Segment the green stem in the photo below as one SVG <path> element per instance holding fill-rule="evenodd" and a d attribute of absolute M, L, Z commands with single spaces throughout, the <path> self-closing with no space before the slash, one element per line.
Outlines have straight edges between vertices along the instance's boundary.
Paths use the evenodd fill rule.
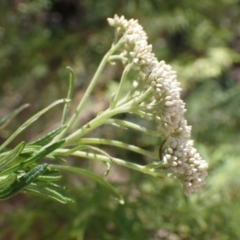
<path fill-rule="evenodd" d="M 122 127 L 124 129 L 130 128 L 135 130 L 138 131 L 142 132 L 155 137 L 159 137 L 162 136 L 162 133 L 152 130 L 149 129 L 139 125 L 125 120 L 115 119 L 109 119 L 105 122 L 107 123 L 120 128 Z"/>
<path fill-rule="evenodd" d="M 119 100 L 120 96 L 122 93 L 123 87 L 127 79 L 127 76 L 129 72 L 133 66 L 133 63 L 131 63 L 127 65 L 124 69 L 121 79 L 117 92 L 113 101 L 110 105 L 110 108 L 113 109 L 117 104 Z"/>
<path fill-rule="evenodd" d="M 69 79 L 69 84 L 67 96 L 67 99 L 72 99 L 73 88 L 74 80 L 74 75 L 73 70 L 69 67 L 65 68 L 70 72 Z M 60 124 L 64 125 L 66 121 L 67 116 L 69 111 L 70 105 L 70 101 L 69 103 L 65 103 L 63 113 L 62 119 L 62 123 Z M 56 138 L 59 139 L 59 137 Z"/>
<path fill-rule="evenodd" d="M 130 95 L 128 92 L 129 95 L 127 95 L 123 98 L 118 101 L 116 105 L 117 107 L 122 106 L 126 107 L 127 106 L 132 106 L 132 110 L 134 106 L 138 106 L 144 99 L 148 97 L 148 96 L 152 91 L 152 87 L 150 87 L 143 93 L 142 93 L 138 96 L 136 96 L 130 100 L 129 101 Z"/>
<path fill-rule="evenodd" d="M 112 159 L 109 159 L 109 157 L 100 154 L 92 153 L 81 151 L 77 151 L 71 154 L 71 155 L 85 158 L 89 159 L 98 160 L 105 162 L 112 163 L 113 161 L 118 165 L 132 169 L 143 173 L 146 174 L 156 177 L 164 176 L 159 170 L 153 169 L 155 168 L 149 169 L 148 167 L 137 164 L 130 162 L 125 161 L 121 159 L 112 157 Z M 68 151 L 68 149 L 58 149 L 53 153 L 60 155 L 64 155 L 64 153 Z"/>
<path fill-rule="evenodd" d="M 158 159 L 158 157 L 152 152 L 147 151 L 134 145 L 127 144 L 123 142 L 114 140 L 94 138 L 82 138 L 75 143 L 77 144 L 100 144 L 109 145 L 117 147 L 122 148 L 138 153 L 147 157 L 151 159 L 159 160 Z"/>
<path fill-rule="evenodd" d="M 108 109 L 99 115 L 88 123 L 84 125 L 84 126 L 67 137 L 66 140 L 65 146 L 71 144 L 75 142 L 73 141 L 79 140 L 82 136 L 96 128 L 101 125 L 105 123 L 107 119 L 108 119 L 115 115 L 121 113 L 128 112 L 130 111 L 130 107 L 124 107 L 122 106 L 117 108 L 110 110 L 112 109 Z"/>
<path fill-rule="evenodd" d="M 20 106 L 20 107 L 16 109 L 12 112 L 7 115 L 1 119 L 0 120 L 0 130 L 1 130 L 7 126 L 12 119 L 18 115 L 21 111 L 30 106 L 31 105 L 27 103 Z"/>
<path fill-rule="evenodd" d="M 120 55 L 113 55 L 109 57 L 109 61 L 111 62 L 120 61 L 118 60 L 123 61 L 127 61 L 128 59 Z"/>
<path fill-rule="evenodd" d="M 93 77 L 89 85 L 82 98 L 73 115 L 69 121 L 65 130 L 61 133 L 59 138 L 63 137 L 66 133 L 74 124 L 77 118 L 84 107 L 90 95 L 96 84 L 99 77 L 108 61 L 109 57 L 119 48 L 120 48 L 123 43 L 124 42 L 120 40 L 118 43 L 118 44 L 115 45 L 106 53 L 98 67 L 98 68 Z"/>
<path fill-rule="evenodd" d="M 144 98 L 145 100 L 152 91 L 154 89 L 150 86 L 145 92 L 138 97 L 132 99 L 129 103 L 129 104 L 133 105 L 137 105 L 144 101 Z"/>
<path fill-rule="evenodd" d="M 138 105 L 141 101 L 149 95 L 153 88 L 149 87 L 147 91 L 139 97 L 135 98 L 128 102 L 120 106 L 116 107 L 113 109 L 108 109 L 106 110 L 88 123 L 84 125 L 84 126 L 67 137 L 66 140 L 65 146 L 74 143 L 74 141 L 78 140 L 87 133 L 91 131 L 104 123 L 113 116 L 117 114 L 129 112 L 133 112 L 133 107 L 134 105 Z M 135 112 L 139 114 L 139 110 Z M 145 113 L 141 113 L 145 115 L 147 114 Z"/>
<path fill-rule="evenodd" d="M 0 147 L 0 152 L 3 149 L 10 143 L 23 131 L 34 122 L 41 116 L 51 109 L 52 108 L 57 105 L 61 103 L 65 103 L 69 101 L 68 99 L 61 99 L 54 102 L 47 107 L 43 109 L 29 119 L 23 124 L 7 139 Z"/>

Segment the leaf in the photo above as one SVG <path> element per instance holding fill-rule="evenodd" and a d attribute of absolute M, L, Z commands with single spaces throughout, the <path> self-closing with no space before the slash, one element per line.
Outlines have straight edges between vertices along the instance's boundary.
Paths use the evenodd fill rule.
<path fill-rule="evenodd" d="M 51 144 L 51 145 L 43 147 L 42 149 L 37 152 L 31 157 L 23 162 L 23 164 L 29 164 L 37 161 L 41 159 L 49 154 L 60 147 L 64 142 L 65 144 L 65 139 L 61 139 L 63 140 L 60 140 Z"/>
<path fill-rule="evenodd" d="M 21 167 L 29 165 L 45 157 L 56 149 L 60 147 L 65 141 L 65 139 L 64 139 L 47 146 L 46 146 L 42 148 L 38 151 L 35 154 L 24 161 L 13 166 L 5 170 L 0 173 L 0 176 L 5 175 L 12 172 L 17 170 Z"/>
<path fill-rule="evenodd" d="M 71 67 L 68 66 L 67 69 L 69 72 L 70 73 L 69 78 L 69 84 L 68 88 L 67 99 L 72 99 L 73 90 L 74 80 L 74 73 Z M 62 118 L 62 124 L 65 124 L 69 111 L 70 107 L 70 102 L 64 104 L 64 108 Z"/>
<path fill-rule="evenodd" d="M 46 135 L 38 139 L 33 142 L 29 143 L 32 145 L 38 145 L 43 146 L 47 144 L 51 141 L 60 133 L 66 128 L 66 125 L 63 125 L 61 126 L 56 129 L 55 129 Z"/>
<path fill-rule="evenodd" d="M 57 105 L 61 103 L 64 103 L 70 101 L 67 99 L 61 99 L 54 102 L 47 107 L 43 109 L 37 113 L 29 119 L 23 124 L 9 137 L 8 138 L 0 147 L 0 152 L 3 149 L 10 143 L 23 131 L 33 123 L 37 120 L 38 120 L 38 118 L 44 114 L 52 108 Z"/>
<path fill-rule="evenodd" d="M 23 104 L 23 105 L 13 111 L 6 116 L 1 119 L 0 120 L 0 130 L 4 128 L 10 121 L 24 109 L 28 107 L 29 107 L 30 104 Z"/>
<path fill-rule="evenodd" d="M 1 200 L 10 198 L 11 197 L 21 191 L 21 190 L 32 182 L 39 176 L 44 173 L 48 165 L 48 164 L 44 163 L 46 164 L 42 164 L 35 167 L 18 179 L 17 179 L 7 187 L 2 190 L 0 190 L 0 198 Z"/>
<path fill-rule="evenodd" d="M 52 181 L 59 181 L 62 177 L 62 175 L 52 175 L 54 176 L 48 175 L 41 175 L 43 176 L 39 176 L 38 179 L 40 181 L 47 181 L 45 182 Z"/>
<path fill-rule="evenodd" d="M 11 184 L 16 180 L 17 176 L 17 175 L 13 173 L 11 174 L 0 177 L 0 188 L 3 188 L 10 185 Z"/>
<path fill-rule="evenodd" d="M 97 175 L 88 170 L 75 167 L 70 166 L 56 165 L 49 165 L 50 168 L 55 168 L 61 170 L 66 170 L 77 173 L 78 174 L 86 176 L 94 180 L 98 183 L 103 186 L 115 196 L 120 204 L 124 204 L 124 200 L 121 195 L 117 192 L 113 186 L 103 179 Z"/>
<path fill-rule="evenodd" d="M 22 142 L 19 144 L 5 156 L 1 159 L 0 160 L 0 168 L 2 168 L 9 164 L 10 163 L 15 159 L 17 158 L 24 148 L 25 146 L 25 142 Z"/>
<path fill-rule="evenodd" d="M 55 200 L 61 203 L 65 204 L 69 202 L 74 202 L 74 200 L 69 198 L 65 197 L 61 194 L 55 190 L 51 189 L 52 188 L 40 186 L 35 184 L 32 184 L 30 185 L 24 189 L 25 191 L 35 193 L 41 195 L 46 196 Z"/>

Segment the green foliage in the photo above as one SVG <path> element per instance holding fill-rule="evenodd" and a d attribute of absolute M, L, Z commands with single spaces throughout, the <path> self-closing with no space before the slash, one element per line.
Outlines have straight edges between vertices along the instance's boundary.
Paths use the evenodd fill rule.
<path fill-rule="evenodd" d="M 72 66 L 76 74 L 75 91 L 76 100 L 83 95 L 83 86 L 87 84 L 100 59 L 110 44 L 111 33 L 105 20 L 115 13 L 122 14 L 130 18 L 137 18 L 145 28 L 158 58 L 167 60 L 175 69 L 184 89 L 184 96 L 187 106 L 187 119 L 193 127 L 194 138 L 201 153 L 211 164 L 206 186 L 202 193 L 188 198 L 183 195 L 179 185 L 175 181 L 158 179 L 143 175 L 134 171 L 122 172 L 118 167 L 111 169 L 108 178 L 125 200 L 125 205 L 120 205 L 110 196 L 108 191 L 86 177 L 62 173 L 49 166 L 43 171 L 31 178 L 31 184 L 23 191 L 37 194 L 41 196 L 26 196 L 21 193 L 11 199 L 1 202 L 0 239 L 117 239 L 121 240 L 130 239 L 148 240 L 163 239 L 210 239 L 223 240 L 240 238 L 239 227 L 239 148 L 240 99 L 239 68 L 239 8 L 237 0 L 172 1 L 142 0 L 118 1 L 72 1 L 76 10 L 64 15 L 69 10 L 66 1 L 36 0 L 32 1 L 0 1 L 0 38 L 1 42 L 0 61 L 0 100 L 1 132 L 1 144 L 23 122 L 51 102 L 66 95 L 66 81 L 67 75 L 63 69 L 68 65 Z M 19 164 L 32 157 L 32 152 L 40 151 L 58 136 L 66 127 L 50 127 L 61 116 L 60 109 L 52 109 L 48 114 L 41 117 L 36 124 L 28 128 L 6 145 L 10 148 L 5 155 L 1 155 L 1 172 L 14 166 L 15 172 L 6 176 L 1 175 L 1 189 L 12 184 L 18 184 L 36 170 L 36 161 L 26 166 Z M 104 102 L 104 92 L 113 93 L 108 88 L 113 88 L 120 77 L 118 67 L 115 74 L 107 68 L 98 86 L 91 98 L 92 102 L 85 113 L 83 122 L 91 118 L 93 114 L 102 109 L 99 102 Z M 159 138 L 144 137 L 131 131 L 111 129 L 104 127 L 95 134 L 104 138 L 112 139 L 113 134 L 124 141 L 152 151 L 154 145 L 159 145 Z M 128 154 L 124 151 L 109 147 L 108 149 L 113 155 L 139 163 L 148 163 L 147 158 L 135 153 Z M 82 168 L 104 172 L 103 168 L 89 161 L 88 163 L 71 158 L 70 161 Z M 42 197 L 42 193 L 62 202 L 70 201 L 63 193 L 76 201 L 63 205 Z M 50 151 L 43 155 L 51 162 L 60 160 L 59 155 Z M 32 108 L 23 112 L 22 105 L 27 102 L 31 102 Z M 61 12 L 56 7 L 57 2 L 64 3 L 65 11 Z M 122 116 L 124 120 L 133 119 L 142 123 L 138 118 Z M 40 132 L 44 137 L 33 141 Z M 72 187 L 64 189 L 63 185 Z"/>

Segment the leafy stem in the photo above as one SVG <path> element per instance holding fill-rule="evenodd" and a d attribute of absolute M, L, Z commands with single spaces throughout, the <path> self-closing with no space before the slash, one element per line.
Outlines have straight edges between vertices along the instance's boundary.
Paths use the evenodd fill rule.
<path fill-rule="evenodd" d="M 120 98 L 120 96 L 122 92 L 124 85 L 127 79 L 127 76 L 129 72 L 133 66 L 133 63 L 131 63 L 127 65 L 124 69 L 120 83 L 116 94 L 113 101 L 110 106 L 111 109 L 113 109 L 117 104 Z"/>
<path fill-rule="evenodd" d="M 65 130 L 60 134 L 59 138 L 63 137 L 66 133 L 68 130 L 72 128 L 78 116 L 84 107 L 88 99 L 96 84 L 98 79 L 107 63 L 109 61 L 109 57 L 119 48 L 122 46 L 123 42 L 123 40 L 120 40 L 116 45 L 112 46 L 110 50 L 106 53 L 99 65 L 88 87 L 84 94 L 75 111 L 73 115 L 67 124 L 67 126 Z"/>
<path fill-rule="evenodd" d="M 141 165 L 123 160 L 119 158 L 112 157 L 112 159 L 105 155 L 93 153 L 91 153 L 83 151 L 76 151 L 72 153 L 71 154 L 71 155 L 81 157 L 90 159 L 97 160 L 104 162 L 112 163 L 113 161 L 118 165 L 132 169 L 155 177 L 161 177 L 165 176 L 164 171 L 165 170 L 161 171 L 162 170 L 154 168 L 150 168 L 147 166 Z M 68 149 L 57 149 L 55 152 L 56 155 L 63 155 L 68 152 Z"/>
<path fill-rule="evenodd" d="M 106 139 L 100 138 L 82 138 L 76 142 L 78 143 L 76 144 L 97 144 L 104 145 L 113 146 L 126 149 L 140 154 L 150 158 L 151 159 L 157 159 L 156 155 L 152 152 L 147 151 L 134 145 L 129 144 L 119 141 Z"/>
<path fill-rule="evenodd" d="M 74 141 L 78 140 L 87 133 L 93 130 L 99 126 L 105 123 L 107 119 L 108 119 L 115 115 L 120 113 L 127 112 L 131 109 L 130 108 L 129 106 L 127 107 L 122 106 L 114 109 L 108 109 L 106 110 L 102 113 L 97 116 L 92 120 L 86 124 L 84 126 L 68 136 L 66 139 L 66 141 L 65 145 L 68 145 L 74 143 Z"/>
<path fill-rule="evenodd" d="M 0 147 L 0 151 L 6 147 L 10 143 L 23 131 L 33 123 L 37 120 L 38 120 L 38 118 L 44 114 L 52 108 L 57 105 L 63 103 L 69 102 L 71 100 L 67 99 L 61 99 L 54 102 L 47 107 L 43 109 L 29 119 L 23 124 L 7 139 Z"/>

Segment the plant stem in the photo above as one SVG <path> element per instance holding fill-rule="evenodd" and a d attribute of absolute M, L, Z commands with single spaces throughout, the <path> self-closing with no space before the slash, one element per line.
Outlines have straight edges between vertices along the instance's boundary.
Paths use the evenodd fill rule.
<path fill-rule="evenodd" d="M 155 137 L 161 137 L 162 135 L 162 133 L 158 132 L 155 130 L 151 130 L 149 129 L 139 125 L 125 120 L 117 119 L 109 119 L 105 122 L 108 124 L 110 124 L 117 127 L 121 128 L 126 129 L 130 128 L 135 130 L 138 131 L 142 132 Z"/>
<path fill-rule="evenodd" d="M 96 84 L 99 77 L 108 61 L 110 55 L 111 56 L 123 43 L 124 42 L 120 40 L 116 45 L 112 46 L 112 47 L 105 55 L 99 65 L 97 70 L 94 75 L 89 85 L 82 98 L 73 115 L 69 121 L 65 130 L 61 133 L 59 138 L 63 137 L 66 133 L 74 124 L 79 114 L 83 108 Z"/>
<path fill-rule="evenodd" d="M 147 151 L 134 145 L 129 144 L 119 141 L 106 139 L 92 138 L 82 138 L 76 142 L 78 143 L 76 144 L 100 144 L 109 145 L 117 147 L 126 149 L 140 154 L 150 158 L 151 159 L 159 160 L 158 159 L 158 157 L 152 152 Z"/>
<path fill-rule="evenodd" d="M 81 128 L 73 133 L 67 137 L 66 138 L 66 143 L 64 144 L 65 146 L 71 144 L 75 142 L 73 141 L 79 140 L 82 136 L 96 128 L 101 125 L 105 123 L 107 119 L 108 119 L 115 115 L 120 113 L 127 112 L 131 109 L 130 108 L 129 106 L 125 107 L 122 106 L 117 108 L 110 110 L 112 109 L 108 109 L 86 124 Z"/>
<path fill-rule="evenodd" d="M 149 87 L 146 92 L 139 97 L 137 98 L 135 98 L 124 104 L 120 106 L 114 108 L 110 108 L 106 110 L 88 123 L 84 125 L 84 126 L 67 137 L 66 140 L 65 146 L 73 143 L 87 133 L 91 131 L 99 126 L 103 124 L 109 119 L 113 116 L 120 113 L 133 112 L 133 106 L 144 100 L 143 99 L 153 90 L 151 89 L 153 88 Z"/>
<path fill-rule="evenodd" d="M 54 102 L 47 107 L 43 109 L 37 113 L 29 119 L 23 124 L 7 139 L 0 147 L 0 152 L 3 149 L 10 143 L 23 131 L 34 122 L 41 116 L 51 109 L 52 108 L 57 105 L 63 103 L 65 103 L 71 100 L 67 99 L 61 99 Z"/>
<path fill-rule="evenodd" d="M 149 169 L 148 167 L 130 162 L 125 161 L 121 159 L 112 157 L 114 158 L 110 159 L 107 156 L 99 154 L 86 152 L 82 151 L 77 151 L 73 153 L 70 155 L 86 158 L 96 160 L 100 160 L 100 161 L 112 163 L 112 160 L 117 164 L 118 165 L 132 169 L 155 177 L 159 177 L 163 176 L 160 171 L 153 168 Z M 57 149 L 54 153 L 58 155 L 64 155 L 64 153 L 68 151 L 68 149 Z"/>
<path fill-rule="evenodd" d="M 123 87 L 125 83 L 126 79 L 127 81 L 127 76 L 133 65 L 133 63 L 131 63 L 127 65 L 124 69 L 121 79 L 117 92 L 113 101 L 110 105 L 111 110 L 112 109 L 116 106 L 118 102 L 123 89 Z"/>
<path fill-rule="evenodd" d="M 68 88 L 67 99 L 72 99 L 73 88 L 74 80 L 74 75 L 73 70 L 69 67 L 65 68 L 70 72 L 69 79 L 69 84 Z M 62 121 L 61 124 L 64 125 L 66 121 L 70 106 L 70 101 L 69 103 L 65 103 L 62 117 Z M 59 139 L 59 137 L 56 138 Z"/>
<path fill-rule="evenodd" d="M 129 104 L 133 105 L 137 105 L 141 103 L 145 98 L 147 98 L 148 95 L 152 92 L 153 88 L 150 86 L 145 92 L 138 97 L 133 98 L 129 103 Z"/>

